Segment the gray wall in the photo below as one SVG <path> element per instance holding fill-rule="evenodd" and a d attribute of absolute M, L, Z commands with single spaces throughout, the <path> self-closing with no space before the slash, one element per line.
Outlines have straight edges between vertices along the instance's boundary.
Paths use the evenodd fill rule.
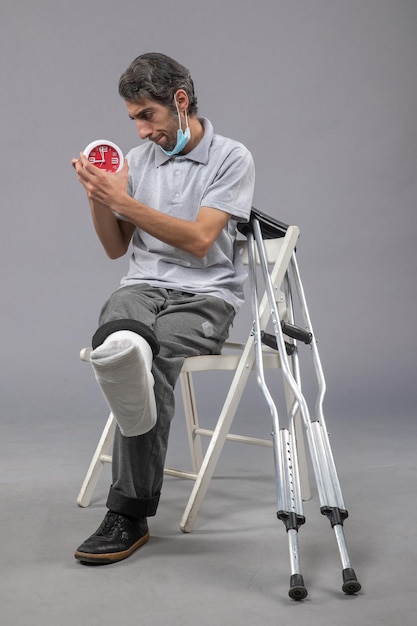
<path fill-rule="evenodd" d="M 416 396 L 416 341 L 415 337 L 416 267 L 417 2 L 413 0 L 159 0 L 34 0 L 2 0 L 0 7 L 1 241 L 0 279 L 2 284 L 0 406 L 3 424 L 20 418 L 37 424 L 36 416 L 42 413 L 60 421 L 63 429 L 71 427 L 71 416 L 98 414 L 104 408 L 87 366 L 78 361 L 78 348 L 89 343 L 101 304 L 118 283 L 127 260 L 108 261 L 95 238 L 84 194 L 69 163 L 90 140 L 104 136 L 119 143 L 125 152 L 137 142 L 136 134 L 117 92 L 117 78 L 134 57 L 145 51 L 163 51 L 189 66 L 195 81 L 201 113 L 212 120 L 218 132 L 242 140 L 254 154 L 257 170 L 255 206 L 302 229 L 298 256 L 328 384 L 327 404 L 334 420 L 357 413 L 365 418 L 414 411 Z M 252 411 L 250 401 L 242 410 Z"/>

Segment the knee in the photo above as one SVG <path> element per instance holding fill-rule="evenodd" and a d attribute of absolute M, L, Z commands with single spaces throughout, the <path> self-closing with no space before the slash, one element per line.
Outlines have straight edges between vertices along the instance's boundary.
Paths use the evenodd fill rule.
<path fill-rule="evenodd" d="M 117 331 L 126 330 L 133 332 L 144 338 L 152 349 L 153 357 L 157 355 L 160 349 L 160 344 L 153 330 L 141 322 L 133 319 L 121 319 L 108 322 L 100 326 L 94 334 L 92 340 L 92 348 L 95 349 L 101 345 L 105 340 L 109 336 Z"/>

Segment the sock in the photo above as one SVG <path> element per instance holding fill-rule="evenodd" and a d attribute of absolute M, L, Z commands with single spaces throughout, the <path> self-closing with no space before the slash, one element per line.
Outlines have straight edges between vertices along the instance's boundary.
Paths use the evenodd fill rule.
<path fill-rule="evenodd" d="M 155 425 L 157 417 L 154 390 L 154 380 L 151 372 L 153 356 L 149 343 L 140 335 L 131 331 L 122 330 L 115 332 L 108 336 L 102 344 L 92 351 L 90 358 L 96 379 L 117 422 L 123 435 L 129 437 L 136 436 L 146 433 Z"/>

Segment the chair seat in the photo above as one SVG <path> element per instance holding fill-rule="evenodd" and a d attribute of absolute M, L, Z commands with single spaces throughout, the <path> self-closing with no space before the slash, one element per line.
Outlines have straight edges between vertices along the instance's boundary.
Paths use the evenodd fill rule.
<path fill-rule="evenodd" d="M 226 342 L 224 346 L 223 351 L 220 355 L 201 355 L 186 358 L 182 368 L 182 373 L 189 372 L 216 371 L 217 370 L 232 371 L 237 369 L 244 348 L 246 344 L 242 343 L 232 343 Z M 280 367 L 280 359 L 277 351 L 265 348 L 263 349 L 264 367 L 267 369 L 276 369 Z M 240 350 L 240 353 L 231 353 L 227 351 L 231 348 L 235 350 Z M 253 369 L 254 365 L 253 362 L 250 367 Z"/>

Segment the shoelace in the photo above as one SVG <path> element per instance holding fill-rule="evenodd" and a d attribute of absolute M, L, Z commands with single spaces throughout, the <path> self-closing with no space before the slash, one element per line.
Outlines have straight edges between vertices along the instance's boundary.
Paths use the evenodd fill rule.
<path fill-rule="evenodd" d="M 109 511 L 106 515 L 101 525 L 96 534 L 97 535 L 106 535 L 114 525 L 117 519 L 118 515 L 119 514 Z"/>

